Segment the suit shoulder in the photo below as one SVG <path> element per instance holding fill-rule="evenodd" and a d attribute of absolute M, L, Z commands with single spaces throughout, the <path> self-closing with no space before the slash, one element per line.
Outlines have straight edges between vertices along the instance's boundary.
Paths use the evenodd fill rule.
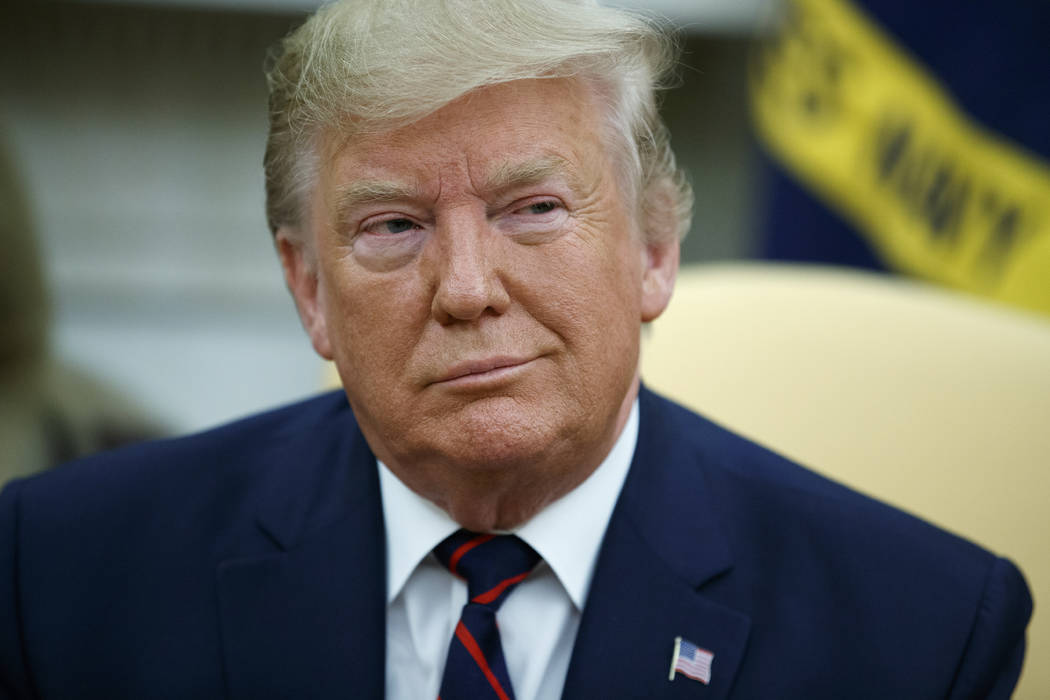
<path fill-rule="evenodd" d="M 903 558 L 921 565 L 921 569 L 936 569 L 931 563 L 950 564 L 954 574 L 962 574 L 979 585 L 995 557 L 984 549 L 922 519 L 815 472 L 704 417 L 661 397 L 651 396 L 651 408 L 660 414 L 660 429 L 665 432 L 664 440 L 676 442 L 693 467 L 702 470 L 725 521 L 741 531 L 737 536 L 769 538 L 772 533 L 797 534 L 800 539 L 831 550 L 841 548 L 843 556 L 857 559 L 870 551 L 886 563 Z"/>
<path fill-rule="evenodd" d="M 835 499 L 867 498 L 854 490 L 799 464 L 787 457 L 671 400 L 651 394 L 650 407 L 660 414 L 660 422 L 668 440 L 672 440 L 697 457 L 699 462 L 710 472 L 728 479 L 742 478 L 758 489 L 766 488 L 783 495 L 799 492 Z"/>

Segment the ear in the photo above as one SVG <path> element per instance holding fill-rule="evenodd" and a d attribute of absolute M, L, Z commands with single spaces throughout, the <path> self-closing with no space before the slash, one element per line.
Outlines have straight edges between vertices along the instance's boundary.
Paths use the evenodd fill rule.
<path fill-rule="evenodd" d="M 646 243 L 643 247 L 644 263 L 641 294 L 641 322 L 649 322 L 655 320 L 667 307 L 673 291 L 679 265 L 680 245 L 676 236 L 670 235 L 655 243 Z"/>
<path fill-rule="evenodd" d="M 281 262 L 286 284 L 294 299 L 302 325 L 308 334 L 315 350 L 325 360 L 333 360 L 332 347 L 328 333 L 326 321 L 324 295 L 319 280 L 315 261 L 307 248 L 309 244 L 296 232 L 286 227 L 282 227 L 275 233 L 275 244 Z"/>

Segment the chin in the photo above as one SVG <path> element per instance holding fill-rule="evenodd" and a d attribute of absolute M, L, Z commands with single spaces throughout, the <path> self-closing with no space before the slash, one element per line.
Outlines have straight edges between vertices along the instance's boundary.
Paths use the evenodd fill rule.
<path fill-rule="evenodd" d="M 445 417 L 440 452 L 456 460 L 460 465 L 484 469 L 498 469 L 523 463 L 536 463 L 545 461 L 558 451 L 558 447 L 580 434 L 579 428 L 558 420 L 559 412 L 546 405 L 541 408 L 525 404 L 515 398 L 502 397 L 474 402 Z"/>
<path fill-rule="evenodd" d="M 439 454 L 460 471 L 473 472 L 479 479 L 485 474 L 495 475 L 512 470 L 526 469 L 549 460 L 558 442 L 545 435 L 537 435 L 535 430 L 488 429 L 484 430 L 467 430 L 451 437 L 445 446 L 439 449 Z"/>

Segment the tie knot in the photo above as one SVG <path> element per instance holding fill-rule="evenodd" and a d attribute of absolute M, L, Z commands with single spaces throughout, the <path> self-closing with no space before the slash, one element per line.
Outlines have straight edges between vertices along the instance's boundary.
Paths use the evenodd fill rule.
<path fill-rule="evenodd" d="M 528 575 L 541 558 L 530 546 L 516 536 L 480 534 L 461 529 L 442 542 L 433 550 L 439 561 L 455 575 L 467 581 L 470 602 L 485 605 L 497 610 L 512 589 Z"/>

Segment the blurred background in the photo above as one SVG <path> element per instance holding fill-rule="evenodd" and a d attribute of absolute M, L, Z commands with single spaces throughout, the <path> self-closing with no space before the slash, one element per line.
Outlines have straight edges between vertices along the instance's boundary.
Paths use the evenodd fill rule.
<path fill-rule="evenodd" d="M 323 369 L 304 338 L 283 284 L 263 216 L 262 152 L 265 136 L 265 88 L 261 68 L 265 51 L 318 4 L 307 0 L 130 0 L 115 2 L 23 2 L 7 9 L 0 33 L 0 148 L 6 152 L 5 178 L 24 223 L 5 228 L 5 237 L 22 241 L 4 249 L 11 275 L 13 317 L 39 319 L 35 348 L 129 402 L 121 410 L 143 419 L 132 431 L 185 432 L 308 394 L 322 382 Z M 1050 57 L 1037 33 L 1050 19 L 1046 3 L 999 3 L 991 26 L 971 8 L 948 22 L 940 0 L 916 10 L 897 0 L 796 0 L 619 0 L 664 17 L 680 28 L 683 64 L 678 85 L 666 93 L 663 107 L 677 153 L 692 179 L 697 198 L 695 222 L 682 251 L 684 264 L 757 258 L 810 261 L 898 271 L 993 297 L 986 278 L 975 283 L 952 261 L 949 246 L 977 227 L 994 232 L 961 260 L 992 259 L 1032 238 L 1039 244 L 1011 304 L 1050 314 L 1050 244 L 1047 116 L 1050 112 Z M 856 20 L 880 28 L 914 67 L 885 69 L 903 74 L 905 99 L 924 88 L 907 85 L 909 70 L 931 77 L 949 105 L 927 131 L 957 127 L 957 141 L 1006 137 L 1005 155 L 967 156 L 938 169 L 918 127 L 876 124 L 874 166 L 887 195 L 850 195 L 867 191 L 850 141 L 865 109 L 862 96 L 889 92 L 887 101 L 905 102 L 871 76 L 850 80 L 849 69 L 859 63 L 893 63 L 873 50 L 857 50 L 865 32 L 827 10 L 839 4 L 867 14 Z M 997 190 L 995 212 L 959 225 L 959 190 L 965 185 L 977 201 L 979 185 L 962 181 L 970 157 L 970 170 L 1031 168 L 1034 186 L 1028 210 Z M 972 114 L 995 133 L 966 133 Z M 908 234 L 929 239 L 928 250 L 909 249 Z M 878 224 L 898 209 L 889 234 Z M 966 53 L 973 37 L 981 37 L 980 51 Z M 823 152 L 844 154 L 830 164 Z M 952 32 L 932 34 L 934 23 Z"/>
<path fill-rule="evenodd" d="M 807 464 L 1018 558 L 1038 596 L 1050 593 L 1050 554 L 1044 497 L 1050 485 L 1050 192 L 1050 2 L 1036 0 L 616 0 L 664 17 L 681 32 L 682 68 L 662 104 L 673 142 L 696 192 L 695 219 L 683 249 L 683 273 L 672 309 L 653 328 L 642 360 L 650 385 Z M 283 283 L 264 218 L 262 158 L 266 129 L 264 52 L 318 5 L 310 0 L 82 0 L 7 3 L 0 19 L 0 481 L 123 442 L 196 430 L 314 393 L 332 380 L 303 333 Z M 1047 697 L 1050 675 L 1036 657 L 1050 652 L 1050 630 L 1033 625 L 1032 649 L 1020 697 Z"/>

